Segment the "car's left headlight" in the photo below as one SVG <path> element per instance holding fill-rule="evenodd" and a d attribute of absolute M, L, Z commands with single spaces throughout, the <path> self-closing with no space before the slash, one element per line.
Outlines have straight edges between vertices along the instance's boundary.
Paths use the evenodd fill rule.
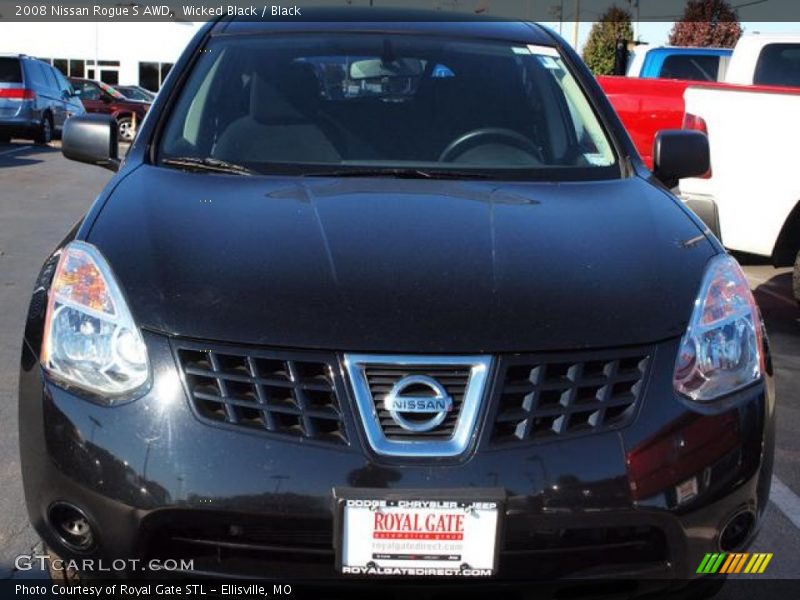
<path fill-rule="evenodd" d="M 695 401 L 704 402 L 712 401 L 742 389 L 760 380 L 764 373 L 763 333 L 759 311 L 744 274 L 737 261 L 728 255 L 720 255 L 713 258 L 707 266 L 689 325 L 680 345 L 673 378 L 675 391 Z"/>
<path fill-rule="evenodd" d="M 146 347 L 110 268 L 98 250 L 86 242 L 74 241 L 63 248 L 49 292 L 41 357 L 41 362 L 46 371 L 58 381 L 68 385 L 79 387 L 98 399 L 107 403 L 129 398 L 147 385 L 151 377 Z"/>

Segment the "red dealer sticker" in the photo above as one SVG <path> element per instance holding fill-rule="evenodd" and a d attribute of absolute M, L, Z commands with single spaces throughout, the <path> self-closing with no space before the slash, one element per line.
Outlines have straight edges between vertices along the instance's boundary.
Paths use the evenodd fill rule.
<path fill-rule="evenodd" d="M 498 503 L 484 502 L 425 500 L 352 500 L 345 500 L 342 533 L 342 572 L 346 574 L 366 575 L 419 576 L 488 576 L 493 574 L 495 563 L 495 549 L 498 525 Z"/>

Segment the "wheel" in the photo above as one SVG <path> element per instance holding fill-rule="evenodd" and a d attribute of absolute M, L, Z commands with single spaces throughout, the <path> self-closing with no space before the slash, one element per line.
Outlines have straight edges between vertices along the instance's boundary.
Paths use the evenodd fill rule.
<path fill-rule="evenodd" d="M 798 303 L 800 303 L 800 252 L 798 252 L 795 262 L 793 272 L 793 290 L 794 296 Z"/>
<path fill-rule="evenodd" d="M 56 569 L 53 565 L 53 560 L 60 560 L 59 556 L 52 552 L 49 548 L 45 547 L 45 551 L 44 554 L 48 557 L 46 561 L 49 575 L 52 581 L 56 583 L 68 586 L 73 586 L 78 584 L 81 580 L 79 573 L 72 568 Z"/>
<path fill-rule="evenodd" d="M 34 139 L 37 144 L 47 145 L 52 141 L 53 133 L 53 126 L 52 117 L 46 112 L 42 117 L 39 127 Z"/>
<path fill-rule="evenodd" d="M 124 142 L 132 143 L 136 131 L 133 128 L 133 122 L 131 117 L 123 117 L 118 120 L 118 140 Z"/>

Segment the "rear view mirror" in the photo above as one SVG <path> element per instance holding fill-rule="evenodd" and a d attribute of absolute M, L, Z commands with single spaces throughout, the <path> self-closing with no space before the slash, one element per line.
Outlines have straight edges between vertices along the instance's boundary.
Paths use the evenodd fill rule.
<path fill-rule="evenodd" d="M 400 77 L 418 77 L 423 73 L 424 69 L 423 63 L 417 59 L 400 59 L 388 63 L 378 59 L 366 59 L 353 62 L 350 66 L 349 75 L 351 80 L 357 80 Z"/>
<path fill-rule="evenodd" d="M 698 131 L 682 130 L 663 130 L 656 135 L 653 152 L 654 175 L 669 188 L 675 188 L 681 178 L 702 176 L 710 170 L 710 153 L 708 139 L 704 133 Z"/>
<path fill-rule="evenodd" d="M 62 153 L 68 159 L 104 167 L 116 171 L 119 167 L 117 134 L 118 130 L 116 121 L 111 115 L 95 114 L 70 117 L 65 123 L 62 138 Z"/>

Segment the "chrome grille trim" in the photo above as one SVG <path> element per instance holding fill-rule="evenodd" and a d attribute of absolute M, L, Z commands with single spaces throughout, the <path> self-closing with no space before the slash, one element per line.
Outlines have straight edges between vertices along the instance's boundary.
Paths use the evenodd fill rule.
<path fill-rule="evenodd" d="M 368 443 L 375 453 L 386 456 L 417 458 L 430 457 L 454 457 L 463 454 L 468 448 L 477 428 L 480 410 L 486 396 L 493 357 L 480 355 L 468 356 L 429 356 L 344 354 L 344 364 L 351 383 L 355 401 Z M 379 413 L 383 398 L 373 398 L 366 370 L 381 366 L 394 367 L 407 367 L 409 371 L 425 375 L 425 367 L 442 366 L 465 367 L 470 371 L 457 420 L 452 428 L 452 434 L 446 439 L 432 440 L 423 435 L 417 436 L 410 435 L 400 439 L 391 439 L 385 434 Z"/>

